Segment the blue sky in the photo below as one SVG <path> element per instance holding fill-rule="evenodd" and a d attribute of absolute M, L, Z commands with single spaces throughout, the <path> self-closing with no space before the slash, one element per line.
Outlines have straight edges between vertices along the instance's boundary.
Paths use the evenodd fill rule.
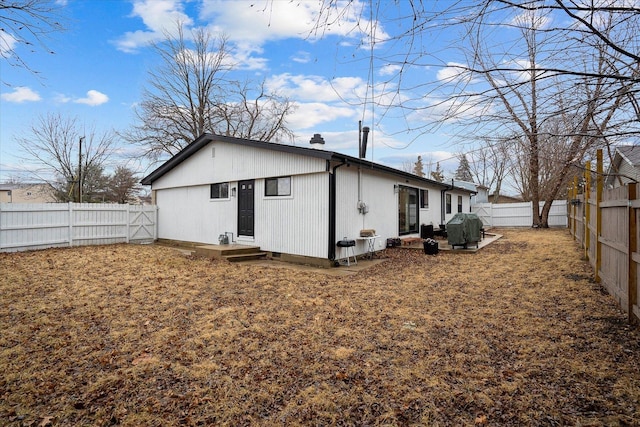
<path fill-rule="evenodd" d="M 103 130 L 124 130 L 134 123 L 133 107 L 139 101 L 149 68 L 157 64 L 157 57 L 148 46 L 148 42 L 161 40 L 163 30 L 173 28 L 177 19 L 183 21 L 188 28 L 207 27 L 214 33 L 224 33 L 232 44 L 235 60 L 239 65 L 237 74 L 258 82 L 265 78 L 268 87 L 288 96 L 299 105 L 296 113 L 289 118 L 289 125 L 296 135 L 295 145 L 307 145 L 313 133 L 321 133 L 326 141 L 326 149 L 357 156 L 358 120 L 373 129 L 367 158 L 400 169 L 405 162 L 414 162 L 420 154 L 426 162 L 443 160 L 442 167 L 452 174 L 458 162 L 450 159 L 462 148 L 441 129 L 441 133 L 423 134 L 406 132 L 406 120 L 362 104 L 362 99 L 396 70 L 378 59 L 371 62 L 370 31 L 365 24 L 362 32 L 352 31 L 355 17 L 345 16 L 342 25 L 336 25 L 320 38 L 311 33 L 318 10 L 319 1 L 257 0 L 222 1 L 213 0 L 65 0 L 66 31 L 44 41 L 55 54 L 18 52 L 39 75 L 35 75 L 24 68 L 11 67 L 0 58 L 0 77 L 5 84 L 0 87 L 0 182 L 13 177 L 28 179 L 28 172 L 36 167 L 30 162 L 22 159 L 15 137 L 27 133 L 37 118 L 48 113 L 59 113 L 76 118 L 89 129 Z M 447 75 L 444 67 L 422 67 L 418 74 L 426 81 L 435 81 Z M 400 27 L 385 28 L 380 22 L 375 31 L 378 38 L 406 30 Z M 406 4 L 401 1 L 380 3 L 392 13 L 401 13 Z M 116 163 L 127 163 L 131 150 L 123 142 Z M 381 44 L 375 46 L 376 57 L 384 49 L 387 54 L 393 47 Z M 142 174 L 149 172 L 145 164 L 131 163 Z M 430 50 L 439 50 L 438 41 L 426 41 Z"/>

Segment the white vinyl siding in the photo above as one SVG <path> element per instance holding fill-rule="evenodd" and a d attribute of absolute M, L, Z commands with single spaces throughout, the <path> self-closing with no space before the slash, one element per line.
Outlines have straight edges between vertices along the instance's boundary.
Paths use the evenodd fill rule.
<path fill-rule="evenodd" d="M 291 185 L 295 192 L 293 197 L 269 197 L 257 196 L 255 211 L 255 242 L 260 245 L 263 250 L 320 258 L 327 258 L 328 250 L 328 237 L 329 211 L 328 207 L 329 193 L 329 178 L 328 173 L 320 173 L 291 176 Z M 265 191 L 265 180 L 256 180 L 256 195 L 262 195 Z"/>
<path fill-rule="evenodd" d="M 196 186 L 157 190 L 156 195 L 156 203 L 159 208 L 158 221 L 158 232 L 159 238 L 212 244 L 218 244 L 218 235 L 228 232 L 236 232 L 237 212 L 237 198 L 220 199 L 214 203 L 209 202 L 210 190 L 210 185 Z"/>
<path fill-rule="evenodd" d="M 221 182 L 225 182 L 272 177 L 289 176 L 326 171 L 326 160 L 290 153 L 213 141 L 188 158 L 177 167 L 153 182 L 153 189 L 158 190 L 168 188 L 192 186 Z M 210 154 L 215 145 L 215 158 Z"/>

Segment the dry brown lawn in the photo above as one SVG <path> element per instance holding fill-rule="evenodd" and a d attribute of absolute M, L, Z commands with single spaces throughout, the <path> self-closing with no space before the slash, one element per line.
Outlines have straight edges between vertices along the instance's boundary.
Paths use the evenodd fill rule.
<path fill-rule="evenodd" d="M 593 426 L 638 425 L 640 421 L 640 333 L 626 324 L 626 318 L 600 286 L 591 281 L 592 273 L 566 230 L 500 230 L 504 237 L 476 254 L 444 253 L 428 257 L 420 251 L 398 248 L 387 251 L 388 260 L 350 277 L 335 277 L 315 272 L 187 258 L 166 247 L 123 245 L 62 249 L 0 255 L 0 425 L 52 426 L 103 425 L 147 426 L 176 425 L 568 425 Z"/>

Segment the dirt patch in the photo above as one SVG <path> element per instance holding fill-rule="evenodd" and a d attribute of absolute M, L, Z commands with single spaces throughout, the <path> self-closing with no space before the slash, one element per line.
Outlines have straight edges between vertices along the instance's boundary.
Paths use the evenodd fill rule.
<path fill-rule="evenodd" d="M 319 273 L 187 258 L 163 247 L 124 245 L 74 248 L 0 255 L 0 397 L 0 425 L 10 425 L 444 425 L 635 425 L 640 417 L 640 338 L 611 299 L 592 282 L 590 270 L 566 230 L 499 230 L 505 237 L 475 254 L 444 253 L 429 257 L 416 250 L 398 248 L 387 251 L 387 261 L 348 277 L 335 277 Z"/>

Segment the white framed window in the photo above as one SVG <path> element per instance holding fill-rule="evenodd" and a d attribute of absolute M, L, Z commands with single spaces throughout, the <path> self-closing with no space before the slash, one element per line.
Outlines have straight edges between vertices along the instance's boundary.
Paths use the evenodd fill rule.
<path fill-rule="evenodd" d="M 421 189 L 420 192 L 420 207 L 424 209 L 430 208 L 429 207 L 429 191 L 425 189 Z"/>
<path fill-rule="evenodd" d="M 219 183 L 211 184 L 210 189 L 210 199 L 229 199 L 229 182 Z"/>
<path fill-rule="evenodd" d="M 269 197 L 282 196 L 291 196 L 291 176 L 286 177 L 268 178 L 265 179 L 265 196 Z"/>

